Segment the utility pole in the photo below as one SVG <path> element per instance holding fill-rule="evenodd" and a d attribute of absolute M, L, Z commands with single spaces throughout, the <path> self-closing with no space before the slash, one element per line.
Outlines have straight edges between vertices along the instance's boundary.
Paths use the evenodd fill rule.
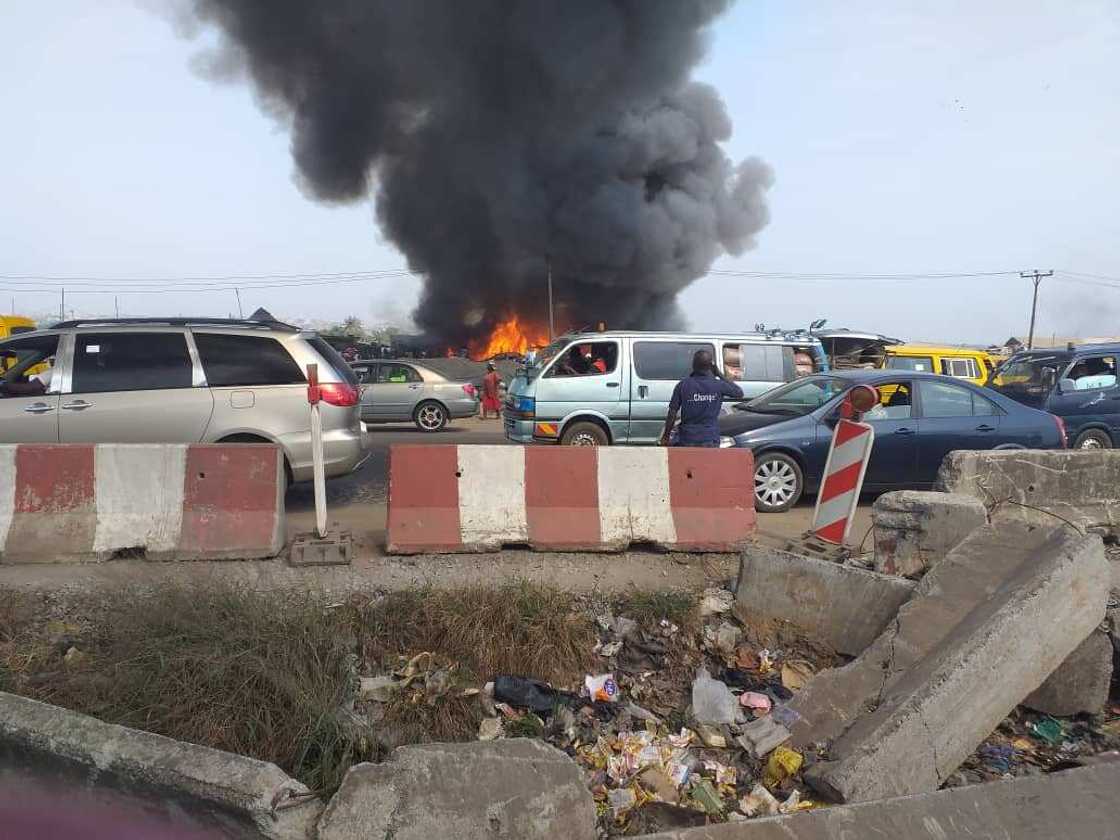
<path fill-rule="evenodd" d="M 117 296 L 114 296 L 114 300 L 115 316 L 118 320 L 120 318 L 119 307 L 119 301 Z"/>
<path fill-rule="evenodd" d="M 60 315 L 60 320 L 65 322 L 65 291 L 64 286 L 61 290 Z"/>
<path fill-rule="evenodd" d="M 547 275 L 548 297 L 549 325 L 549 341 L 551 343 L 555 336 L 553 293 L 551 262 L 550 257 L 546 257 Z"/>
<path fill-rule="evenodd" d="M 236 288 L 234 289 L 238 304 L 239 310 L 239 318 L 243 320 L 244 318 L 240 296 L 239 289 Z"/>
<path fill-rule="evenodd" d="M 1019 272 L 1022 278 L 1033 278 L 1033 294 L 1029 332 L 1028 336 L 1027 349 L 1033 349 L 1033 338 L 1035 327 L 1039 285 L 1042 278 L 1052 276 L 1054 272 L 1051 270 L 1045 272 L 1041 272 L 1036 269 L 1031 272 Z"/>

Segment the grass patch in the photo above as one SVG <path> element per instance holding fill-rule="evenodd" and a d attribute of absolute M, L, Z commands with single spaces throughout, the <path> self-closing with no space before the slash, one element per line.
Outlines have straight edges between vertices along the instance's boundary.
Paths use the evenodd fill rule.
<path fill-rule="evenodd" d="M 682 628 L 693 628 L 699 620 L 697 596 L 691 593 L 679 591 L 639 591 L 616 599 L 612 604 L 616 614 L 636 620 L 644 627 L 649 628 L 655 626 L 665 619 Z"/>

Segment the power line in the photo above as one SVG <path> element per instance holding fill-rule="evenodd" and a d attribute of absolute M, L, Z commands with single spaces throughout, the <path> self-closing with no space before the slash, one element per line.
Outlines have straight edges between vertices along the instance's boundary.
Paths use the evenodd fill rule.
<path fill-rule="evenodd" d="M 23 274 L 8 274 L 0 275 L 0 280 L 29 280 L 64 283 L 79 282 L 136 282 L 140 283 L 201 282 L 302 279 L 332 278 L 411 273 L 406 268 L 350 271 L 345 272 L 238 275 L 161 276 L 134 278 L 116 276 L 85 276 L 79 275 L 67 276 Z"/>

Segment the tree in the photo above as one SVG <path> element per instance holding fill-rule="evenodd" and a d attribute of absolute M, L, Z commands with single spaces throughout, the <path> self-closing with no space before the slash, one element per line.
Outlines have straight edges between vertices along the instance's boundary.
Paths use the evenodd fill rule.
<path fill-rule="evenodd" d="M 366 337 L 366 330 L 360 318 L 356 316 L 348 316 L 338 328 L 338 332 L 344 335 L 358 339 L 362 339 Z"/>

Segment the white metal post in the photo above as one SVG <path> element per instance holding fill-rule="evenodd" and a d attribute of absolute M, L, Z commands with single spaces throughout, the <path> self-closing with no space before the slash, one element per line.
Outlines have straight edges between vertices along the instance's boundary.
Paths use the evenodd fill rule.
<path fill-rule="evenodd" d="M 319 402 L 320 394 L 318 385 L 317 364 L 309 364 L 307 373 L 309 386 L 308 393 L 311 415 L 311 437 L 313 460 L 313 478 L 316 515 L 316 534 L 321 539 L 327 536 L 327 511 L 325 495 L 325 472 L 323 452 L 321 418 Z"/>

